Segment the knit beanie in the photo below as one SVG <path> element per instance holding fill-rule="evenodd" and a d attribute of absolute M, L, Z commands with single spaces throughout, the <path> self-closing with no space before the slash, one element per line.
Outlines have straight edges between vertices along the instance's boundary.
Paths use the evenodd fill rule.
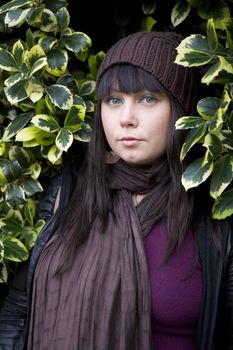
<path fill-rule="evenodd" d="M 164 88 L 179 102 L 186 114 L 191 114 L 194 112 L 196 104 L 196 85 L 195 76 L 192 68 L 184 67 L 175 63 L 174 63 L 177 53 L 176 48 L 183 38 L 180 34 L 173 32 L 137 32 L 121 39 L 108 50 L 99 68 L 97 76 L 97 87 L 104 72 L 114 65 L 123 64 L 129 64 L 141 68 L 152 75 L 155 79 L 159 81 Z"/>

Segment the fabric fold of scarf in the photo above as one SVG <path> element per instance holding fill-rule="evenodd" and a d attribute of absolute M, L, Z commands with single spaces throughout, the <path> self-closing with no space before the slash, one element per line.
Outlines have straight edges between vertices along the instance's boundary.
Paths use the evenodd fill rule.
<path fill-rule="evenodd" d="M 59 276 L 55 274 L 56 268 L 59 264 L 59 260 L 64 248 L 61 235 L 55 233 L 42 252 L 36 268 L 33 288 L 32 305 L 28 342 L 28 350 L 62 350 L 66 349 L 73 350 L 151 350 L 151 305 L 150 286 L 146 259 L 144 251 L 142 225 L 139 221 L 136 209 L 133 205 L 132 198 L 132 192 L 146 192 L 150 186 L 150 168 L 134 168 L 120 161 L 110 166 L 108 179 L 110 189 L 114 191 L 113 202 L 113 209 L 114 215 L 110 214 L 108 226 L 105 232 L 101 231 L 98 219 L 94 224 L 88 239 L 79 247 L 73 264 L 70 270 Z"/>

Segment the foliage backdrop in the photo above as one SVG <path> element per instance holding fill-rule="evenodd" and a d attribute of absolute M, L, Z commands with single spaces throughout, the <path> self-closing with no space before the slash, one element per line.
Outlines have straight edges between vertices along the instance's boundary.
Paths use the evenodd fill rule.
<path fill-rule="evenodd" d="M 37 204 L 50 178 L 60 171 L 64 154 L 72 148 L 75 142 L 88 142 L 91 128 L 91 121 L 95 108 L 95 79 L 97 69 L 104 55 L 103 49 L 94 42 L 104 43 L 104 37 L 98 38 L 93 33 L 89 34 L 87 18 L 82 22 L 85 32 L 71 27 L 72 20 L 66 0 L 14 0 L 0 6 L 0 28 L 2 40 L 0 44 L 0 283 L 6 284 L 20 262 L 27 259 L 44 222 L 37 219 Z M 138 30 L 173 30 L 183 33 L 185 38 L 177 49 L 176 63 L 186 66 L 195 66 L 201 68 L 203 86 L 209 86 L 213 95 L 205 96 L 198 102 L 196 116 L 183 116 L 177 123 L 177 129 L 187 129 L 188 133 L 180 156 L 182 161 L 190 150 L 201 144 L 203 148 L 203 157 L 197 159 L 188 166 L 182 178 L 182 182 L 186 190 L 198 186 L 205 181 L 210 181 L 209 193 L 213 201 L 213 218 L 222 219 L 233 214 L 233 191 L 232 187 L 233 169 L 233 36 L 232 0 L 195 0 L 163 1 L 147 0 L 134 2 L 133 8 L 130 0 L 121 1 L 114 5 L 114 11 L 108 14 L 115 24 L 111 44 L 121 37 Z M 79 10 L 79 4 L 70 2 L 70 7 Z M 106 38 L 111 35 L 106 27 Z M 82 17 L 89 17 L 85 12 Z M 136 14 L 131 11 L 136 8 Z"/>

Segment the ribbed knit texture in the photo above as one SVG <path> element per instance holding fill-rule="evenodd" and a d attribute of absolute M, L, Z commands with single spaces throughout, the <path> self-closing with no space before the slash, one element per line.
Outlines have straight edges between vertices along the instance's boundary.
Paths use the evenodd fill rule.
<path fill-rule="evenodd" d="M 176 48 L 183 38 L 180 34 L 173 32 L 137 32 L 126 37 L 120 40 L 108 50 L 102 62 L 97 75 L 97 89 L 100 80 L 105 71 L 114 65 L 121 64 L 130 64 L 143 69 L 149 73 L 162 84 L 165 89 L 180 103 L 186 113 L 193 113 L 196 103 L 196 84 L 193 69 L 179 65 L 174 63 L 177 53 Z"/>

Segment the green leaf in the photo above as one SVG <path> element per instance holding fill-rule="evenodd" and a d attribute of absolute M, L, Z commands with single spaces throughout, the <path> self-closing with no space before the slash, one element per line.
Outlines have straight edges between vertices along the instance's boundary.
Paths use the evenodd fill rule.
<path fill-rule="evenodd" d="M 28 96 L 26 90 L 26 86 L 28 82 L 28 80 L 26 79 L 21 79 L 23 80 L 19 81 L 13 85 L 9 86 L 4 89 L 6 96 L 8 100 L 12 105 L 16 104 L 21 101 L 25 100 Z"/>
<path fill-rule="evenodd" d="M 1 48 L 0 49 L 0 68 L 7 71 L 14 72 L 19 72 L 19 68 L 17 63 L 13 55 L 9 52 L 8 51 Z"/>
<path fill-rule="evenodd" d="M 15 184 L 10 184 L 9 189 L 6 196 L 6 200 L 13 208 L 17 208 L 22 204 L 24 203 L 25 199 L 25 195 L 23 189 L 19 186 Z"/>
<path fill-rule="evenodd" d="M 0 266 L 0 283 L 7 283 L 8 275 L 8 273 L 6 265 L 2 262 Z M 3 247 L 3 244 L 0 240 L 0 263 L 1 261 L 1 247 Z"/>
<path fill-rule="evenodd" d="M 191 8 L 189 4 L 189 3 L 182 1 L 178 1 L 173 8 L 171 14 L 171 21 L 174 27 L 178 26 L 181 23 L 186 19 L 189 14 Z"/>
<path fill-rule="evenodd" d="M 178 53 L 175 60 L 175 63 L 185 66 L 189 67 L 190 66 L 198 66 L 203 65 L 209 63 L 213 59 L 213 55 L 218 56 L 226 55 L 226 50 L 219 44 L 218 49 L 213 52 L 209 47 L 208 41 L 206 37 L 202 35 L 198 34 L 192 34 L 191 36 L 187 37 L 183 40 L 181 42 L 177 48 Z"/>
<path fill-rule="evenodd" d="M 187 153 L 192 147 L 195 144 L 203 137 L 205 133 L 207 128 L 207 125 L 204 121 L 201 125 L 193 129 L 191 129 L 187 135 L 184 143 L 182 147 L 180 155 L 180 159 L 183 160 L 185 157 Z"/>
<path fill-rule="evenodd" d="M 85 112 L 86 108 L 81 105 L 77 106 L 71 106 L 73 107 L 69 110 L 65 119 L 64 125 L 66 129 L 72 132 L 74 132 L 78 131 L 81 127 L 83 123 L 83 121 L 85 117 Z"/>
<path fill-rule="evenodd" d="M 0 263 L 2 263 L 4 256 L 4 246 L 2 241 L 0 239 Z M 0 270 L 0 283 L 2 279 L 2 270 Z"/>
<path fill-rule="evenodd" d="M 32 7 L 26 17 L 26 19 L 27 23 L 31 26 L 37 26 L 40 21 L 42 11 L 45 9 L 45 4 L 42 4 L 38 6 L 38 3 L 36 7 Z"/>
<path fill-rule="evenodd" d="M 7 238 L 2 240 L 4 247 L 4 258 L 15 262 L 20 262 L 28 259 L 29 258 L 29 254 L 27 249 L 25 245 L 19 240 L 15 238 Z"/>
<path fill-rule="evenodd" d="M 31 120 L 32 116 L 31 112 L 27 113 L 26 113 L 18 115 L 6 128 L 3 135 L 3 141 L 8 141 L 18 132 L 22 129 L 23 129 L 26 124 Z"/>
<path fill-rule="evenodd" d="M 50 149 L 48 153 L 48 158 L 51 163 L 54 164 L 59 160 L 63 152 L 61 149 L 60 149 L 55 145 L 53 145 Z"/>
<path fill-rule="evenodd" d="M 85 81 L 81 86 L 79 92 L 80 95 L 83 96 L 87 96 L 94 93 L 95 91 L 96 84 L 95 81 Z"/>
<path fill-rule="evenodd" d="M 215 29 L 214 22 L 213 18 L 212 18 L 208 20 L 207 25 L 207 37 L 209 46 L 211 50 L 216 50 L 218 47 L 218 37 Z"/>
<path fill-rule="evenodd" d="M 49 52 L 54 46 L 58 41 L 55 37 L 43 37 L 39 39 L 38 43 L 42 48 L 44 51 L 45 52 Z"/>
<path fill-rule="evenodd" d="M 191 188 L 196 187 L 206 180 L 210 175 L 212 173 L 214 164 L 212 159 L 207 160 L 206 162 L 206 157 L 202 157 L 202 158 L 197 159 L 187 167 L 182 176 L 182 183 L 186 191 Z"/>
<path fill-rule="evenodd" d="M 55 30 L 57 25 L 57 20 L 55 14 L 50 10 L 45 8 L 41 13 L 40 18 L 39 28 L 43 31 L 47 32 L 51 32 Z"/>
<path fill-rule="evenodd" d="M 202 125 L 204 121 L 203 122 L 203 118 L 194 116 L 186 116 L 178 119 L 175 124 L 176 125 L 176 129 L 189 129 L 198 127 Z"/>
<path fill-rule="evenodd" d="M 16 237 L 20 235 L 20 234 L 23 230 L 22 226 L 19 224 L 18 220 L 16 220 L 12 218 L 5 218 L 1 219 L 1 228 L 2 232 L 7 234 L 8 237 L 13 235 Z"/>
<path fill-rule="evenodd" d="M 62 75 L 66 72 L 67 68 L 68 60 L 68 56 L 67 51 L 60 49 L 52 49 L 52 50 L 48 52 L 47 58 L 47 62 L 48 64 L 46 68 L 46 69 L 50 74 L 58 77 Z"/>
<path fill-rule="evenodd" d="M 44 87 L 41 85 L 31 80 L 30 79 L 26 85 L 26 92 L 31 101 L 34 103 L 41 99 L 43 96 L 44 91 Z"/>
<path fill-rule="evenodd" d="M 35 45 L 28 51 L 27 56 L 27 65 L 30 70 L 31 70 L 33 66 L 40 58 L 44 58 L 45 57 L 45 53 L 40 45 L 36 44 L 38 45 Z"/>
<path fill-rule="evenodd" d="M 14 161 L 16 158 L 17 160 L 21 166 L 25 166 L 26 167 L 29 165 L 31 160 L 30 153 L 22 147 L 20 147 L 16 144 L 14 144 L 10 147 L 9 152 L 9 159 L 12 161 Z"/>
<path fill-rule="evenodd" d="M 24 62 L 25 56 L 25 52 L 24 47 L 21 41 L 19 40 L 13 45 L 12 52 L 12 53 L 16 62 L 17 62 L 18 67 L 21 67 Z"/>
<path fill-rule="evenodd" d="M 206 147 L 212 156 L 214 157 L 218 156 L 221 152 L 222 150 L 222 146 L 221 142 L 218 137 L 214 134 L 210 134 L 212 133 L 206 135 L 204 140 L 203 147 Z"/>
<path fill-rule="evenodd" d="M 18 25 L 18 26 L 25 22 L 26 18 L 27 15 L 30 10 L 30 8 L 26 9 L 22 9 L 18 8 L 18 9 L 11 10 L 7 12 L 5 19 L 5 24 L 9 27 L 13 27 Z"/>
<path fill-rule="evenodd" d="M 200 100 L 197 105 L 197 110 L 200 115 L 204 118 L 208 120 L 208 119 L 212 119 L 218 109 L 221 105 L 221 99 L 214 97 L 208 97 Z"/>
<path fill-rule="evenodd" d="M 22 169 L 18 161 L 18 160 L 15 159 L 11 161 L 7 159 L 0 159 L 0 167 L 2 171 L 8 182 L 11 182 L 16 180 L 20 177 L 22 173 Z"/>
<path fill-rule="evenodd" d="M 11 0 L 13 1 L 8 2 L 0 7 L 0 14 L 4 13 L 8 11 L 22 7 L 28 4 L 31 4 L 35 3 L 35 0 Z"/>
<path fill-rule="evenodd" d="M 7 86 L 8 87 L 13 85 L 20 81 L 24 78 L 24 73 L 20 72 L 22 73 L 17 73 L 12 75 L 4 81 L 5 86 Z"/>
<path fill-rule="evenodd" d="M 230 190 L 225 192 L 215 201 L 212 212 L 212 215 L 214 219 L 224 219 L 229 216 L 233 214 L 233 191 L 232 189 Z"/>
<path fill-rule="evenodd" d="M 38 162 L 34 162 L 36 163 L 31 164 L 29 168 L 31 172 L 31 178 L 35 180 L 39 177 L 41 173 L 41 169 L 42 169 L 40 164 Z"/>
<path fill-rule="evenodd" d="M 64 128 L 60 130 L 56 138 L 56 144 L 57 148 L 61 150 L 62 151 L 67 151 L 72 144 L 73 140 L 73 136 L 72 132 Z"/>
<path fill-rule="evenodd" d="M 221 141 L 225 148 L 232 150 L 233 150 L 233 134 L 231 130 L 222 130 L 220 134 L 219 133 L 219 137 Z"/>
<path fill-rule="evenodd" d="M 49 86 L 47 89 L 47 93 L 50 99 L 54 105 L 64 110 L 67 110 L 71 108 L 73 103 L 73 98 L 71 93 L 69 89 L 66 87 L 62 85 L 58 84 L 56 84 Z"/>
<path fill-rule="evenodd" d="M 20 141 L 26 143 L 24 142 L 36 140 L 36 143 L 33 145 L 35 146 L 41 144 L 48 145 L 52 143 L 54 139 L 54 135 L 55 134 L 44 131 L 39 128 L 35 126 L 30 126 L 23 129 L 18 133 L 16 137 L 16 141 Z"/>
<path fill-rule="evenodd" d="M 90 47 L 91 47 L 92 43 L 90 38 L 84 33 L 80 32 L 76 32 L 71 34 L 66 34 L 62 35 L 61 40 L 61 42 L 65 45 L 67 49 L 77 54 L 83 51 L 84 51 Z"/>
<path fill-rule="evenodd" d="M 22 183 L 22 187 L 27 196 L 30 197 L 34 195 L 36 193 L 44 191 L 39 181 L 35 180 L 31 178 L 26 178 Z"/>
<path fill-rule="evenodd" d="M 24 215 L 28 223 L 32 226 L 33 224 L 36 213 L 36 206 L 35 201 L 30 198 L 28 198 L 25 203 L 23 209 Z"/>
<path fill-rule="evenodd" d="M 210 195 L 215 199 L 219 197 L 226 188 L 231 182 L 233 177 L 233 171 L 232 164 L 233 166 L 232 156 L 228 155 L 225 155 L 217 160 L 214 166 L 213 172 L 211 177 L 210 190 Z"/>
<path fill-rule="evenodd" d="M 47 59 L 46 57 L 42 57 L 38 59 L 32 66 L 30 72 L 30 76 L 31 76 L 36 73 L 36 72 L 40 70 L 47 65 Z"/>
<path fill-rule="evenodd" d="M 207 84 L 215 82 L 216 80 L 219 76 L 222 71 L 226 71 L 228 73 L 233 74 L 233 60 L 231 59 L 225 58 L 221 56 L 218 57 L 218 61 L 212 65 L 210 67 L 202 78 L 201 81 L 202 83 L 206 83 Z"/>
<path fill-rule="evenodd" d="M 224 18 L 224 23 L 227 35 L 227 43 L 230 49 L 233 50 L 233 18 Z"/>
<path fill-rule="evenodd" d="M 60 31 L 62 31 L 69 26 L 70 20 L 70 16 L 68 11 L 64 6 L 57 11 L 55 15 L 57 20 L 57 23 L 60 29 Z"/>
<path fill-rule="evenodd" d="M 83 142 L 88 142 L 90 141 L 91 133 L 91 128 L 89 124 L 85 123 L 83 123 L 82 127 L 78 132 L 73 135 L 76 140 Z"/>
<path fill-rule="evenodd" d="M 60 129 L 60 127 L 58 123 L 54 117 L 47 115 L 43 114 L 39 114 L 39 115 L 34 116 L 31 121 L 34 125 L 43 130 L 49 132 L 54 132 Z"/>

